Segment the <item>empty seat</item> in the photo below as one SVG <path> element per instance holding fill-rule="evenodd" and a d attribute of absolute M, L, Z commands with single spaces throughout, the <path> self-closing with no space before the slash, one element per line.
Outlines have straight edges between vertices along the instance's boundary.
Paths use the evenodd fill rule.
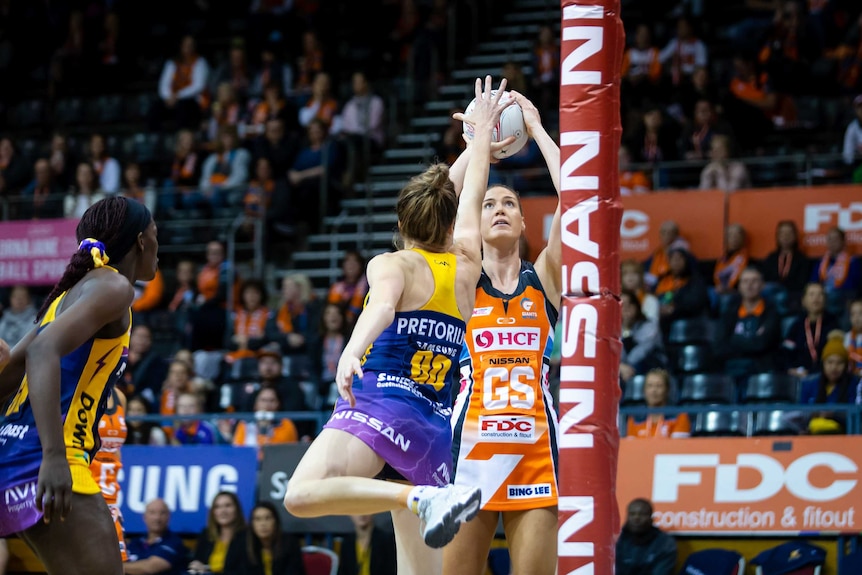
<path fill-rule="evenodd" d="M 705 412 L 696 414 L 692 430 L 692 437 L 729 437 L 746 436 L 747 424 L 747 413 L 739 411 L 715 411 L 711 412 Z"/>
<path fill-rule="evenodd" d="M 302 558 L 305 570 L 308 575 L 334 575 L 338 574 L 339 556 L 332 550 L 324 547 L 308 545 L 302 547 Z"/>
<path fill-rule="evenodd" d="M 802 430 L 799 419 L 799 412 L 793 412 L 781 410 L 770 410 L 755 413 L 752 435 L 765 436 L 799 435 Z"/>
<path fill-rule="evenodd" d="M 126 113 L 129 118 L 133 120 L 141 120 L 147 118 L 152 107 L 159 97 L 154 93 L 145 92 L 129 97 L 126 102 Z"/>
<path fill-rule="evenodd" d="M 158 161 L 160 153 L 159 147 L 160 141 L 159 134 L 146 134 L 140 133 L 134 135 L 132 139 L 132 149 L 129 159 L 141 163 L 148 163 Z"/>
<path fill-rule="evenodd" d="M 736 393 L 734 379 L 724 374 L 715 374 L 702 373 L 685 376 L 680 392 L 680 404 L 731 404 L 735 402 Z"/>
<path fill-rule="evenodd" d="M 712 325 L 706 317 L 701 318 L 689 318 L 676 320 L 671 324 L 668 337 L 668 342 L 672 345 L 679 346 L 691 344 L 707 344 L 712 342 Z"/>
<path fill-rule="evenodd" d="M 40 100 L 28 100 L 19 103 L 10 113 L 8 120 L 11 125 L 18 127 L 32 127 L 37 126 L 42 123 L 44 114 L 44 103 Z"/>
<path fill-rule="evenodd" d="M 763 373 L 753 375 L 748 378 L 745 394 L 746 402 L 768 403 L 797 403 L 799 394 L 799 379 L 786 373 Z"/>
<path fill-rule="evenodd" d="M 710 371 L 712 363 L 712 352 L 710 346 L 703 344 L 689 344 L 673 351 L 672 355 L 674 359 L 674 370 L 679 374 L 686 374 Z"/>
<path fill-rule="evenodd" d="M 636 375 L 626 382 L 625 381 L 621 402 L 621 406 L 627 406 L 644 405 L 645 401 L 643 390 L 645 378 L 645 375 Z"/>
<path fill-rule="evenodd" d="M 718 548 L 710 548 L 690 553 L 686 559 L 679 575 L 685 575 L 693 573 L 699 573 L 705 575 L 745 575 L 745 558 L 736 551 Z"/>
<path fill-rule="evenodd" d="M 74 125 L 82 122 L 84 118 L 83 103 L 80 98 L 69 98 L 58 101 L 54 109 L 53 116 L 54 122 L 60 125 Z"/>
<path fill-rule="evenodd" d="M 790 316 L 784 317 L 781 321 L 781 329 L 782 337 L 786 338 L 789 333 L 791 328 L 798 318 L 797 316 Z"/>
<path fill-rule="evenodd" d="M 90 122 L 106 124 L 107 123 L 113 123 L 119 121 L 123 116 L 123 101 L 120 95 L 103 95 L 93 99 L 88 103 L 87 118 Z"/>

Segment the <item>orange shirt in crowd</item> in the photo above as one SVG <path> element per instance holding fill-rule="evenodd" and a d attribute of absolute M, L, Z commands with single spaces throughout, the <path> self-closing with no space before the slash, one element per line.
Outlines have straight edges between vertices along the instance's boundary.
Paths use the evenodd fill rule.
<path fill-rule="evenodd" d="M 690 437 L 691 425 L 688 415 L 684 413 L 674 415 L 661 415 L 655 420 L 651 419 L 649 415 L 640 417 L 629 416 L 627 423 L 627 437 L 638 438 L 675 438 Z"/>

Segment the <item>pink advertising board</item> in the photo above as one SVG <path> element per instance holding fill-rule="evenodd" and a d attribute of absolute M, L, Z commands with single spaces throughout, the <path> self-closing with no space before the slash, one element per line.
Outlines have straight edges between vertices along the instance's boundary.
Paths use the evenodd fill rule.
<path fill-rule="evenodd" d="M 75 230 L 78 222 L 76 219 L 51 219 L 47 220 L 17 221 L 0 223 L 0 286 L 21 284 L 37 286 L 54 284 L 62 275 L 77 246 Z"/>

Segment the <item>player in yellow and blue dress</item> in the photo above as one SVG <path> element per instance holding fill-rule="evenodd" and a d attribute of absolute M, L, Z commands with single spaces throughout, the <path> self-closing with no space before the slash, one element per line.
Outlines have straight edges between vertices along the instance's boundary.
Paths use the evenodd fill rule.
<path fill-rule="evenodd" d="M 153 217 L 142 203 L 122 197 L 112 197 L 97 202 L 86 211 L 77 227 L 78 249 L 40 311 L 39 324 L 7 355 L 0 352 L 0 405 L 11 396 L 0 433 L 0 487 L 7 496 L 0 504 L 0 536 L 18 534 L 34 551 L 50 575 L 118 575 L 124 572 L 111 514 L 90 471 L 90 462 L 99 448 L 98 425 L 114 385 L 122 376 L 126 364 L 135 280 L 152 280 L 157 268 L 158 241 Z"/>
<path fill-rule="evenodd" d="M 481 80 L 476 80 L 477 107 L 466 120 L 475 126 L 474 155 L 469 164 L 459 204 L 446 165 L 434 165 L 409 181 L 399 194 L 396 210 L 405 249 L 373 257 L 366 270 L 369 287 L 366 303 L 338 365 L 335 378 L 341 396 L 328 423 L 309 448 L 291 478 L 283 503 L 294 516 L 307 517 L 335 514 L 369 514 L 391 510 L 395 528 L 399 571 L 430 574 L 442 570 L 442 553 L 432 550 L 448 544 L 461 525 L 478 512 L 480 489 L 451 486 L 451 389 L 466 322 L 472 312 L 480 266 L 480 207 L 489 172 L 492 133 L 505 106 L 499 103 L 506 81 L 492 94 L 490 77 L 486 78 L 483 93 Z M 392 470 L 409 485 L 379 480 L 393 478 Z"/>

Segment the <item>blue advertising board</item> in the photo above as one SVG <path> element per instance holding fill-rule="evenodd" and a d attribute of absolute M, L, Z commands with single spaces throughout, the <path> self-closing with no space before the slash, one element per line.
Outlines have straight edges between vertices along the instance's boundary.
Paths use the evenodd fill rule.
<path fill-rule="evenodd" d="M 217 493 L 223 490 L 236 492 L 245 514 L 249 513 L 254 504 L 258 477 L 258 457 L 256 448 L 227 446 L 185 446 L 178 448 L 129 445 L 122 448 L 123 467 L 119 477 L 121 488 L 119 499 L 126 533 L 146 533 L 143 516 L 146 503 L 156 498 L 164 499 L 171 511 L 170 529 L 178 533 L 197 534 L 205 525 L 210 503 Z"/>

